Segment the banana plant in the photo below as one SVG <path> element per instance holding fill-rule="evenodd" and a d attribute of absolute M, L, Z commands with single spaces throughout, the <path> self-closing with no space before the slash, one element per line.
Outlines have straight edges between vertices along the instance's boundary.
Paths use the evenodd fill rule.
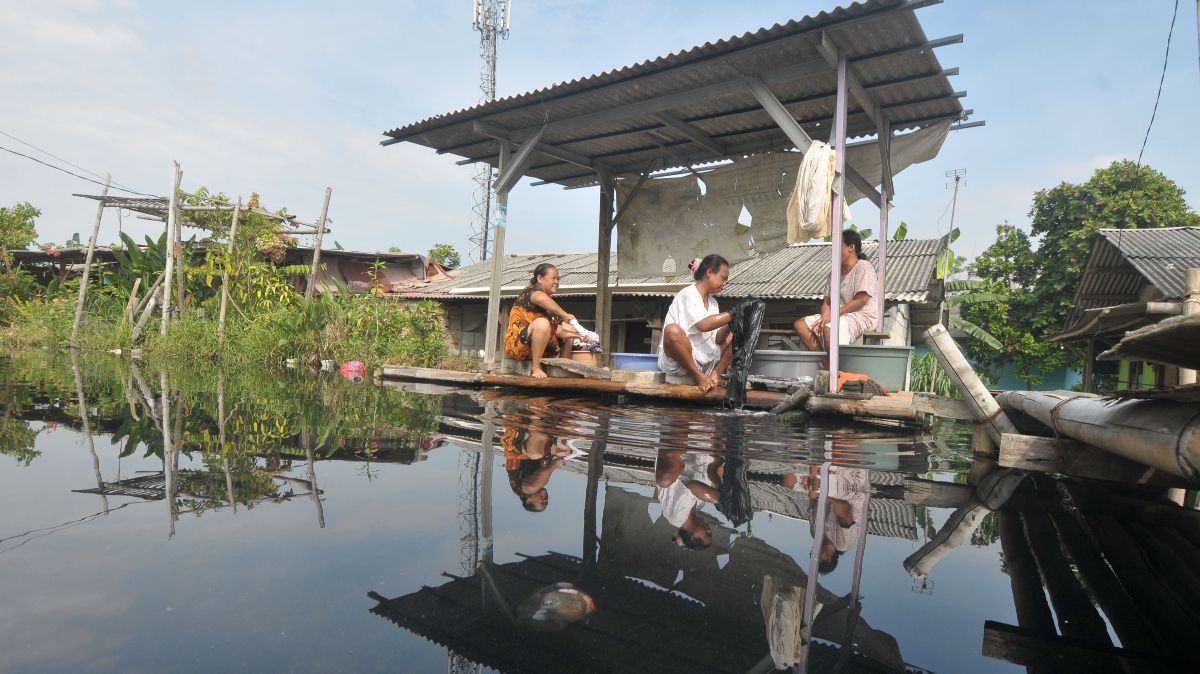
<path fill-rule="evenodd" d="M 945 284 L 945 289 L 948 296 L 945 301 L 946 306 L 952 308 L 975 304 L 1001 301 L 1005 298 L 998 293 L 987 291 L 985 282 L 979 279 L 951 280 Z M 1003 347 L 999 340 L 981 327 L 961 316 L 961 311 L 951 311 L 950 323 L 949 327 L 952 331 L 956 329 L 986 344 L 994 350 L 999 350 Z"/>
<path fill-rule="evenodd" d="M 951 276 L 955 270 L 956 261 L 965 258 L 960 258 L 952 251 L 951 246 L 960 236 L 961 233 L 959 228 L 955 227 L 939 239 L 939 250 L 936 267 L 937 279 L 945 279 Z"/>

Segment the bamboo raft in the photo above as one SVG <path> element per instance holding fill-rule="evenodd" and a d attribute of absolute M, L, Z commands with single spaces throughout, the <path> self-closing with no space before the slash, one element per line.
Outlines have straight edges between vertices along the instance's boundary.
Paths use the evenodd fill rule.
<path fill-rule="evenodd" d="M 559 391 L 593 395 L 630 395 L 651 400 L 713 405 L 721 405 L 726 394 L 723 386 L 703 393 L 696 386 L 634 381 L 621 381 L 582 377 L 559 377 L 535 378 L 531 376 L 392 366 L 384 365 L 377 374 L 384 380 L 404 380 L 471 387 L 506 387 L 533 390 Z M 887 396 L 864 397 L 845 394 L 834 395 L 826 394 L 811 395 L 803 405 L 811 414 L 843 416 L 890 422 L 922 422 L 927 412 L 918 409 L 911 392 L 897 392 Z M 788 397 L 783 391 L 747 389 L 745 406 L 750 409 L 771 410 Z"/>

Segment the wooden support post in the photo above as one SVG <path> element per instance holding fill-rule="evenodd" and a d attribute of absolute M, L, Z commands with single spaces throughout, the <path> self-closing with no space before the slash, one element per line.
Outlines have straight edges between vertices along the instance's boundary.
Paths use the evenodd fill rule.
<path fill-rule="evenodd" d="M 1054 622 L 1043 589 L 1041 580 L 1019 514 L 1012 512 L 998 512 L 996 516 L 1002 552 L 1008 570 L 1018 624 L 1023 628 L 1049 635 L 1055 633 Z"/>
<path fill-rule="evenodd" d="M 83 315 L 91 268 L 99 229 L 106 204 L 105 197 L 107 196 L 112 175 L 108 174 L 105 179 L 101 194 L 101 198 L 98 202 L 96 217 L 86 253 L 84 267 L 80 283 L 78 299 L 69 343 L 72 348 L 78 347 L 77 338 Z"/>
<path fill-rule="evenodd" d="M 242 199 L 239 194 L 235 206 L 227 242 L 225 263 L 223 268 L 218 323 L 218 342 L 221 347 L 224 343 L 227 307 L 229 299 L 229 267 L 232 262 L 237 228 L 239 221 L 242 203 Z"/>
<path fill-rule="evenodd" d="M 171 245 L 171 249 L 174 256 L 175 274 L 175 308 L 172 319 L 176 321 L 182 320 L 185 310 L 185 276 L 182 239 L 182 224 L 181 220 L 182 210 L 177 202 L 175 207 L 176 213 L 174 231 L 174 241 Z"/>
<path fill-rule="evenodd" d="M 323 509 L 320 493 L 317 483 L 315 472 L 314 451 L 312 433 L 305 426 L 302 430 L 304 435 L 303 442 L 305 449 L 311 497 L 315 506 L 319 528 L 325 528 L 325 523 Z"/>
<path fill-rule="evenodd" d="M 134 307 L 138 302 L 138 293 L 141 283 L 141 276 L 135 279 L 128 298 L 125 309 L 122 316 L 122 323 L 127 322 L 132 324 L 135 319 Z"/>
<path fill-rule="evenodd" d="M 171 190 L 169 194 L 168 215 L 166 226 L 165 249 L 165 265 L 163 275 L 163 296 L 161 301 L 162 307 L 160 326 L 160 335 L 166 335 L 167 329 L 167 324 L 171 314 L 171 277 L 174 272 L 174 256 L 173 252 L 174 240 L 174 230 L 177 225 L 178 193 L 182 176 L 182 172 L 178 163 L 173 161 L 173 176 Z"/>
<path fill-rule="evenodd" d="M 1034 509 L 1023 512 L 1026 534 L 1055 612 L 1062 636 L 1081 639 L 1095 644 L 1112 646 L 1104 621 L 1098 613 L 1088 594 L 1075 576 L 1070 564 L 1063 554 L 1056 529 L 1045 512 Z"/>
<path fill-rule="evenodd" d="M 612 234 L 615 223 L 613 219 L 614 197 L 614 185 L 611 179 L 601 172 L 600 179 L 599 232 L 597 254 L 596 307 L 595 311 L 596 329 L 602 346 L 608 354 L 617 351 L 612 342 L 611 318 L 612 304 L 612 293 L 609 286 Z"/>
<path fill-rule="evenodd" d="M 1094 367 L 1096 359 L 1096 341 L 1094 337 L 1087 340 L 1087 347 L 1082 378 L 1083 390 L 1088 393 L 1095 393 L 1094 376 Z"/>
<path fill-rule="evenodd" d="M 485 325 L 485 369 L 489 371 L 493 370 L 498 366 L 499 318 L 501 286 L 503 273 L 504 243 L 507 215 L 508 190 L 496 192 L 496 200 L 490 285 Z M 508 164 L 511 146 L 508 142 L 500 141 L 501 150 L 500 155 L 499 169 L 502 173 Z"/>
<path fill-rule="evenodd" d="M 227 500 L 232 510 L 236 515 L 237 503 L 226 443 L 225 389 L 224 370 L 218 369 L 217 376 L 218 418 L 219 442 L 219 450 L 222 456 L 223 471 L 225 476 L 227 492 Z"/>
<path fill-rule="evenodd" d="M 962 354 L 954 340 L 940 323 L 928 328 L 925 333 L 927 344 L 942 368 L 953 382 L 972 411 L 976 420 L 986 424 L 988 433 L 994 442 L 1000 444 L 1002 433 L 1017 433 L 1017 430 Z"/>
<path fill-rule="evenodd" d="M 166 370 L 160 370 L 161 407 L 161 424 L 163 451 L 164 483 L 165 500 L 168 506 L 169 537 L 173 536 L 175 532 L 174 504 L 176 487 L 172 459 L 172 442 L 170 412 L 170 397 Z"/>
<path fill-rule="evenodd" d="M 94 437 L 91 431 L 87 404 L 84 389 L 84 378 L 80 367 L 77 350 L 71 349 L 70 355 L 75 382 L 78 407 L 81 424 L 81 428 L 85 444 L 91 456 L 94 474 L 100 495 L 103 512 L 107 515 L 109 511 L 109 506 L 103 482 L 98 455 L 95 450 Z"/>
<path fill-rule="evenodd" d="M 1200 268 L 1191 268 L 1186 271 L 1185 284 L 1185 300 L 1183 313 L 1185 316 L 1200 313 Z M 1197 380 L 1197 371 L 1193 369 L 1181 368 L 1179 372 L 1179 378 L 1178 382 L 1180 386 L 1194 384 Z"/>
<path fill-rule="evenodd" d="M 495 458 L 492 453 L 497 428 L 492 420 L 496 418 L 495 402 L 485 403 L 484 428 L 481 441 L 481 460 L 482 458 L 480 485 L 480 553 L 478 557 L 480 564 L 490 564 L 494 557 L 493 510 L 492 488 Z"/>
<path fill-rule="evenodd" d="M 829 393 L 837 393 L 839 364 L 839 323 L 841 300 L 840 295 L 843 204 L 845 200 L 845 140 L 847 128 L 847 56 L 844 50 L 837 49 L 837 92 L 831 140 L 835 149 L 835 177 L 833 185 L 831 266 L 829 287 L 830 309 L 829 342 L 826 346 L 829 360 Z"/>
<path fill-rule="evenodd" d="M 316 224 L 316 230 L 313 253 L 312 263 L 307 286 L 305 290 L 305 299 L 310 301 L 313 296 L 318 271 L 323 235 L 326 228 L 327 216 L 332 191 L 331 187 L 327 187 L 325 191 L 320 218 Z"/>
<path fill-rule="evenodd" d="M 988 433 L 986 424 L 977 421 L 972 423 L 972 445 L 975 456 L 990 458 L 994 459 L 998 457 L 998 445 L 992 439 Z"/>

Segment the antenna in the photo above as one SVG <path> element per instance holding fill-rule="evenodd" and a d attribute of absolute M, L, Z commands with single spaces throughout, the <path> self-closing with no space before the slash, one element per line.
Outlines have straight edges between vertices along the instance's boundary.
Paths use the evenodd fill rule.
<path fill-rule="evenodd" d="M 512 0 L 472 0 L 472 28 L 480 33 L 481 70 L 480 75 L 480 103 L 487 103 L 495 100 L 497 49 L 498 39 L 507 39 L 510 33 Z M 493 200 L 493 183 L 495 177 L 491 166 L 483 162 L 477 164 L 474 177 L 473 200 L 469 240 L 471 244 L 468 258 L 477 263 L 489 258 L 490 213 Z"/>
<path fill-rule="evenodd" d="M 957 169 L 945 172 L 945 177 L 953 179 L 953 193 L 951 209 L 950 231 L 953 231 L 954 227 L 957 194 L 961 180 L 968 172 L 964 169 Z"/>

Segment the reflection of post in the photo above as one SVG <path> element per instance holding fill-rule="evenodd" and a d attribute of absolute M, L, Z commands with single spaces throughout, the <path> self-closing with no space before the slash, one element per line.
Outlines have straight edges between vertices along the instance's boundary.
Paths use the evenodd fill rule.
<path fill-rule="evenodd" d="M 606 441 L 599 438 L 607 438 L 608 418 L 605 414 L 600 420 L 592 442 L 588 459 L 588 473 L 584 509 L 584 526 L 582 556 L 584 568 L 593 567 L 597 561 L 598 540 L 597 535 L 597 511 L 598 489 L 604 466 L 604 453 L 606 449 Z"/>
<path fill-rule="evenodd" d="M 227 499 L 234 513 L 236 514 L 236 500 L 226 444 L 226 432 L 224 375 L 223 370 L 219 370 L 217 383 L 218 389 L 218 416 L 219 438 L 219 449 L 221 453 L 227 491 Z"/>
<path fill-rule="evenodd" d="M 484 426 L 481 445 L 482 467 L 480 494 L 481 563 L 491 563 L 493 559 L 493 533 L 492 488 L 494 462 L 492 454 L 496 428 L 493 420 L 495 413 L 495 402 L 488 402 L 485 407 Z"/>
<path fill-rule="evenodd" d="M 829 462 L 824 462 L 820 469 L 820 480 L 817 507 L 811 521 L 813 527 L 812 544 L 804 599 L 800 657 L 796 668 L 801 672 L 807 671 L 808 659 L 817 590 L 817 581 L 822 543 L 824 539 L 825 517 L 828 504 Z"/>
<path fill-rule="evenodd" d="M 324 528 L 325 524 L 319 488 L 318 489 L 315 473 L 313 442 L 310 430 L 306 426 L 301 428 L 301 439 L 305 449 L 306 454 L 311 496 L 314 502 L 316 510 L 319 528 Z"/>
<path fill-rule="evenodd" d="M 164 369 L 160 374 L 161 400 L 161 424 L 163 443 L 164 489 L 168 508 L 169 530 L 169 538 L 175 534 L 175 497 L 176 489 L 173 462 L 172 439 L 170 413 L 170 399 L 167 375 Z"/>
<path fill-rule="evenodd" d="M 92 458 L 93 467 L 104 513 L 107 514 L 109 510 L 107 499 L 100 469 L 100 463 L 94 447 L 94 439 L 91 432 L 83 385 L 83 377 L 79 365 L 77 351 L 72 349 L 70 353 L 76 388 L 77 397 L 85 444 Z"/>

